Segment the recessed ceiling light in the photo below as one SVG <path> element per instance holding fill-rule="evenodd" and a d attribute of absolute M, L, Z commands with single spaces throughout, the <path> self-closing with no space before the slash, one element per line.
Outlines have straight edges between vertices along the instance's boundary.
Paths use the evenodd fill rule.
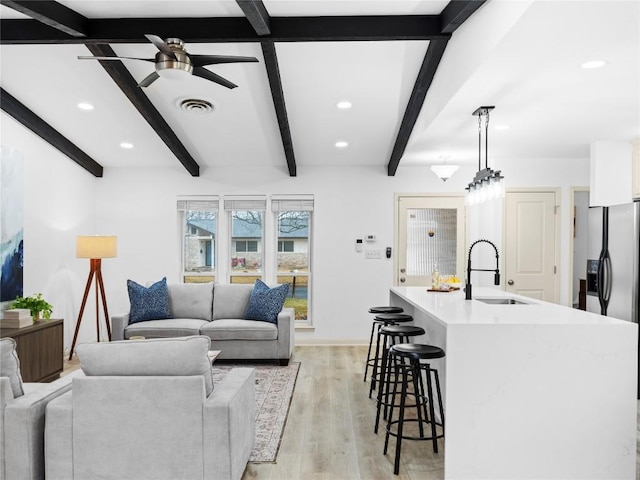
<path fill-rule="evenodd" d="M 352 103 L 348 101 L 341 101 L 336 104 L 337 108 L 342 109 L 349 109 L 352 107 Z"/>
<path fill-rule="evenodd" d="M 344 141 L 338 141 L 335 143 L 335 147 L 338 148 L 346 148 L 348 146 L 348 142 Z"/>
<path fill-rule="evenodd" d="M 499 131 L 504 130 L 510 129 L 508 125 L 496 125 L 494 128 Z"/>
<path fill-rule="evenodd" d="M 126 142 L 122 142 L 121 144 L 120 142 L 120 147 L 124 149 L 130 149 L 134 148 L 134 145 L 132 143 Z"/>
<path fill-rule="evenodd" d="M 591 61 L 587 61 L 580 66 L 585 69 L 594 69 L 603 67 L 606 63 L 605 61 L 599 60 L 595 60 Z"/>
<path fill-rule="evenodd" d="M 94 106 L 91 104 L 84 102 L 80 102 L 82 103 L 78 103 L 77 106 L 79 109 L 89 111 L 94 109 Z"/>

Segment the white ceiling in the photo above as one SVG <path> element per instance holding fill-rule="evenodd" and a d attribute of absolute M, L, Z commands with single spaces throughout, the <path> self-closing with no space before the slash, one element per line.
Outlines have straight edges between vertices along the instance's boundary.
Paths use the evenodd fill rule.
<path fill-rule="evenodd" d="M 502 162 L 541 157 L 563 158 L 588 157 L 590 142 L 600 140 L 632 140 L 640 137 L 640 1 L 517 1 L 491 0 L 479 9 L 451 38 L 399 167 L 447 162 L 472 165 L 477 163 L 477 119 L 470 114 L 480 105 L 496 105 L 491 115 L 490 157 Z M 425 41 L 393 41 L 385 42 L 307 42 L 275 43 L 299 176 L 310 165 L 386 167 L 409 97 L 429 43 Z M 76 59 L 78 55 L 91 55 L 83 45 L 1 45 L 0 85 L 106 168 L 117 167 L 176 166 L 175 157 L 96 61 Z M 271 165 L 287 173 L 285 157 L 259 43 L 201 44 L 187 44 L 188 53 L 255 56 L 261 62 L 207 67 L 240 86 L 232 91 L 195 76 L 176 82 L 159 78 L 145 93 L 202 169 L 224 166 Z M 244 16 L 235 1 L 99 1 L 61 0 L 63 4 L 89 18 Z M 439 14 L 447 1 L 351 1 L 263 0 L 270 17 L 291 16 Z M 112 44 L 117 55 L 150 58 L 157 52 L 153 44 Z M 175 107 L 185 97 L 211 100 L 215 108 L 212 114 L 187 113 Z M 123 61 L 138 82 L 154 70 L 151 62 Z M 584 71 L 579 65 L 594 58 L 607 61 L 605 68 Z M 26 18 L 3 5 L 0 9 L 1 18 Z M 80 111 L 76 106 L 81 100 L 96 105 L 92 112 Z M 354 107 L 345 111 L 335 108 L 339 100 L 350 100 Z M 336 149 L 333 144 L 340 139 L 350 143 L 346 149 Z M 124 151 L 118 144 L 129 140 L 136 148 Z M 496 125 L 509 125 L 507 130 L 493 131 Z"/>

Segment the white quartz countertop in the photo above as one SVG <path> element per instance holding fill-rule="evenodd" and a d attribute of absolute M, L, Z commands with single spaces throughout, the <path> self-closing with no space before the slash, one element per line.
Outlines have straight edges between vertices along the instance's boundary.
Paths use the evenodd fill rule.
<path fill-rule="evenodd" d="M 401 287 L 391 287 L 391 292 L 413 305 L 444 325 L 470 324 L 475 325 L 502 325 L 506 324 L 519 325 L 551 324 L 564 325 L 629 325 L 629 322 L 559 305 L 509 293 L 498 289 L 483 287 L 473 287 L 473 300 L 466 300 L 463 290 L 448 292 L 428 292 L 426 287 Z M 527 303 L 525 304 L 505 305 L 487 304 L 475 299 L 478 298 L 514 298 Z"/>

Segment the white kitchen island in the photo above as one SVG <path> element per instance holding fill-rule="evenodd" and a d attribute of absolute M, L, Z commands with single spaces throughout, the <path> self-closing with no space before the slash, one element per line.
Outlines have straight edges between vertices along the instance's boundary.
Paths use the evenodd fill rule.
<path fill-rule="evenodd" d="M 636 445 L 638 325 L 632 323 L 519 296 L 491 288 L 473 288 L 474 300 L 466 301 L 462 291 L 448 293 L 428 292 L 426 287 L 391 287 L 390 305 L 402 306 L 427 333 L 425 337 L 416 337 L 415 342 L 435 344 L 445 350 L 446 357 L 431 364 L 440 371 L 445 411 L 445 479 L 607 479 L 635 479 Z M 504 305 L 486 304 L 476 299 L 491 297 L 520 299 L 528 304 Z"/>

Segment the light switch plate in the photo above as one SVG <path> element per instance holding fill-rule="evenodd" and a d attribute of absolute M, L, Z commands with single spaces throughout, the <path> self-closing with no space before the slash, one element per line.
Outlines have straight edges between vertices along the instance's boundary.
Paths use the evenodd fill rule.
<path fill-rule="evenodd" d="M 366 250 L 365 251 L 365 258 L 368 259 L 381 259 L 383 258 L 383 254 L 382 250 L 376 249 L 368 249 Z"/>

